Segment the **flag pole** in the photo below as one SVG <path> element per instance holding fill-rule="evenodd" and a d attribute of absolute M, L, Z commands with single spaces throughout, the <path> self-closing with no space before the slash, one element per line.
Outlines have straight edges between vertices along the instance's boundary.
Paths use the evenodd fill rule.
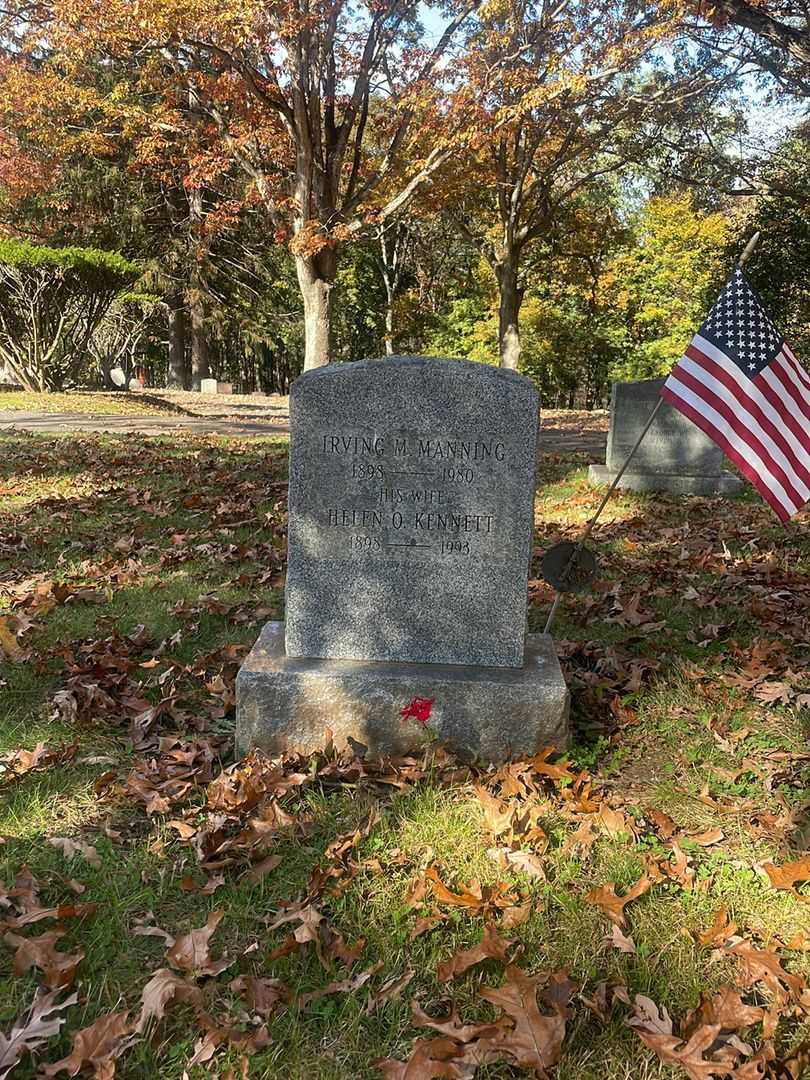
<path fill-rule="evenodd" d="M 561 575 L 561 580 L 564 582 L 575 565 L 584 546 L 607 503 L 612 495 L 664 403 L 664 399 L 659 397 L 645 425 L 628 455 L 603 497 L 595 513 L 588 522 L 569 559 Z M 750 238 L 738 260 L 738 265 L 741 269 L 752 255 L 760 238 L 760 232 L 756 231 Z M 543 632 L 549 634 L 561 599 L 562 593 L 558 591 L 555 597 Z"/>

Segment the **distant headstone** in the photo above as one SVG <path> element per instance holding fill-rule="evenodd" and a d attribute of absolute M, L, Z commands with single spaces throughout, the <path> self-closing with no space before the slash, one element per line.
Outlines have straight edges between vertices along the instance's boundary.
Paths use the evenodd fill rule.
<path fill-rule="evenodd" d="M 216 391 L 218 394 L 229 395 L 233 395 L 233 384 L 229 382 L 217 382 L 216 387 Z"/>
<path fill-rule="evenodd" d="M 679 411 L 664 403 L 635 453 L 628 468 L 619 483 L 620 488 L 643 492 L 661 491 L 677 494 L 719 495 L 733 494 L 741 489 L 742 481 L 725 468 L 725 456 L 720 448 Z M 597 485 L 610 484 L 626 460 L 659 399 L 664 378 L 657 378 L 626 383 L 615 382 L 612 388 L 608 440 L 605 466 L 591 465 L 588 480 Z"/>
<path fill-rule="evenodd" d="M 124 370 L 119 365 L 110 369 L 109 376 L 110 380 L 115 387 L 123 389 L 127 386 L 129 380 Z"/>
<path fill-rule="evenodd" d="M 200 380 L 200 392 L 204 394 L 217 394 L 217 380 L 208 378 Z"/>
<path fill-rule="evenodd" d="M 531 557 L 538 402 L 532 383 L 514 373 L 464 361 L 401 357 L 329 366 L 303 375 L 293 385 L 290 406 L 291 431 L 286 624 L 268 624 L 237 680 L 237 736 L 242 749 L 255 743 L 275 752 L 321 746 L 325 728 L 381 751 L 398 752 L 414 744 L 412 727 L 401 722 L 400 711 L 413 697 L 434 698 L 431 719 L 440 737 L 465 755 L 499 759 L 566 742 L 568 697 L 551 639 L 526 633 L 527 576 Z"/>

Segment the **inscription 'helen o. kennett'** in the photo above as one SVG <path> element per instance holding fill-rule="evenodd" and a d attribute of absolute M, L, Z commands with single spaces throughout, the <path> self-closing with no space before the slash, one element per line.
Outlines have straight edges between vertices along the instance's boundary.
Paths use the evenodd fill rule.
<path fill-rule="evenodd" d="M 305 374 L 296 381 L 292 390 L 286 640 L 287 655 L 519 667 L 523 662 L 526 615 L 526 589 L 531 543 L 538 404 L 533 386 L 521 376 L 469 362 L 408 357 L 333 366 Z"/>

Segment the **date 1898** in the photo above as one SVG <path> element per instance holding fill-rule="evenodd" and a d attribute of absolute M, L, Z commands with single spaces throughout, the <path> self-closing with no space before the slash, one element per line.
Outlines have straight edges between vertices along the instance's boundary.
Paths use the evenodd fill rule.
<path fill-rule="evenodd" d="M 380 538 L 366 535 L 355 535 L 350 538 L 350 546 L 353 551 L 380 551 L 382 546 Z"/>

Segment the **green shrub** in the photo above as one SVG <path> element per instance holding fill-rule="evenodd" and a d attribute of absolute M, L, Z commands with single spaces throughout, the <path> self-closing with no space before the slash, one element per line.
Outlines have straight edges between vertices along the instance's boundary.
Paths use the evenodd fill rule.
<path fill-rule="evenodd" d="M 87 357 L 88 343 L 118 294 L 130 290 L 141 274 L 139 266 L 116 253 L 75 247 L 52 248 L 12 239 L 0 239 L 0 358 L 25 388 L 37 392 L 62 389 L 66 384 L 77 381 Z"/>

